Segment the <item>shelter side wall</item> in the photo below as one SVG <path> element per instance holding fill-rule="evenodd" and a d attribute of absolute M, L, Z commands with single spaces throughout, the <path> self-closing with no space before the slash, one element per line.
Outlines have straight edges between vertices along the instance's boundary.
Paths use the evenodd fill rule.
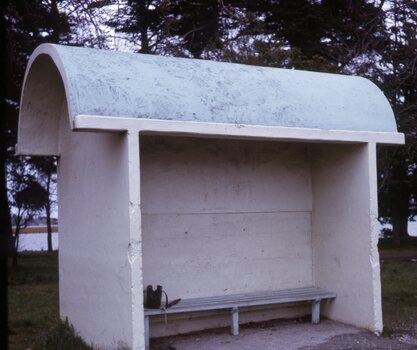
<path fill-rule="evenodd" d="M 127 144 L 125 136 L 119 134 L 75 133 L 70 131 L 68 116 L 65 110 L 61 117 L 60 143 L 61 153 L 58 172 L 60 246 L 59 255 L 60 287 L 60 313 L 62 318 L 68 317 L 78 333 L 88 342 L 108 348 L 115 346 L 120 341 L 132 347 L 131 267 L 128 261 L 129 227 L 129 206 L 127 168 Z"/>
<path fill-rule="evenodd" d="M 312 225 L 313 235 L 313 272 L 315 285 L 337 293 L 337 298 L 323 306 L 323 314 L 332 319 L 376 331 L 382 331 L 382 322 L 379 265 L 377 246 L 377 234 L 374 224 L 377 216 L 376 209 L 376 181 L 375 146 L 366 145 L 316 145 L 312 146 L 312 169 L 313 203 Z"/>
<path fill-rule="evenodd" d="M 267 290 L 312 286 L 311 215 L 312 204 L 309 159 L 306 145 L 293 143 L 220 140 L 146 136 L 141 138 L 141 163 L 144 284 L 161 284 L 171 298 L 187 298 Z M 151 327 L 153 336 L 211 327 L 208 320 L 188 327 L 183 323 L 159 328 Z M 257 314 L 248 312 L 244 318 L 248 320 L 277 318 L 281 314 L 263 311 Z M 211 326 L 222 324 L 213 321 Z"/>

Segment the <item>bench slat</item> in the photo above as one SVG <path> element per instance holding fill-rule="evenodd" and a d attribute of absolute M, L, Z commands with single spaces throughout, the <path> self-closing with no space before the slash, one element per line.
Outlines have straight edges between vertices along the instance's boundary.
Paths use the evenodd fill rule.
<path fill-rule="evenodd" d="M 204 303 L 207 300 L 213 301 L 230 300 L 235 300 L 244 299 L 276 297 L 287 295 L 300 295 L 304 294 L 309 295 L 313 294 L 314 295 L 327 292 L 318 288 L 311 287 L 309 288 L 303 288 L 286 290 L 266 291 L 247 293 L 217 296 L 202 298 L 197 298 L 187 299 L 182 302 L 187 303 L 197 304 L 200 300 Z"/>
<path fill-rule="evenodd" d="M 286 290 L 266 291 L 219 296 L 200 298 L 194 298 L 182 300 L 181 302 L 173 307 L 166 310 L 152 309 L 145 309 L 145 315 L 155 315 L 167 313 L 167 314 L 220 309 L 226 309 L 235 307 L 239 307 L 286 303 L 308 301 L 313 301 L 325 299 L 331 299 L 336 297 L 336 293 L 331 292 L 315 287 L 310 287 L 306 288 L 292 289 Z"/>

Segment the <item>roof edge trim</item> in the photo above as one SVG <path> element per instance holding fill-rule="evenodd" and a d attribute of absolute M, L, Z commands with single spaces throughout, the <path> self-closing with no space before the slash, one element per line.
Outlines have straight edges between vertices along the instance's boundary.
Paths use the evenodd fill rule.
<path fill-rule="evenodd" d="M 44 43 L 40 45 L 35 49 L 31 55 L 27 64 L 23 82 L 23 89 L 26 85 L 27 79 L 31 70 L 33 64 L 40 55 L 46 55 L 50 57 L 57 68 L 62 80 L 64 87 L 65 94 L 67 103 L 68 113 L 71 123 L 72 110 L 69 91 L 70 92 L 68 81 L 68 79 L 65 68 L 55 44 Z M 20 110 L 22 107 L 23 100 L 24 96 L 22 92 L 20 103 Z"/>
<path fill-rule="evenodd" d="M 180 136 L 235 138 L 272 139 L 290 141 L 326 142 L 341 143 L 372 143 L 392 145 L 401 145 L 405 143 L 405 139 L 404 134 L 396 132 L 354 131 L 338 130 L 330 130 L 307 128 L 255 125 L 220 123 L 164 120 L 113 117 L 107 116 L 79 115 L 74 118 L 72 126 L 74 131 L 105 132 L 135 132 L 142 134 L 170 134 Z"/>

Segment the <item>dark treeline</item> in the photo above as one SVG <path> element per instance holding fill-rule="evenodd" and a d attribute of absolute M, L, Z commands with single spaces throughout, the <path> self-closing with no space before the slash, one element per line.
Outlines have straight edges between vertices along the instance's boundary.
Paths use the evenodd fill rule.
<path fill-rule="evenodd" d="M 18 235 L 12 236 L 11 206 L 15 221 L 23 225 L 34 214 L 41 211 L 45 213 L 49 222 L 53 203 L 56 175 L 56 159 L 14 157 L 20 97 L 26 63 L 32 51 L 40 44 L 46 42 L 111 49 L 115 49 L 117 42 L 124 42 L 130 50 L 141 53 L 189 57 L 280 67 L 359 75 L 369 78 L 383 90 L 394 110 L 399 130 L 406 134 L 406 146 L 380 149 L 378 171 L 380 219 L 393 224 L 394 244 L 399 245 L 402 238 L 408 237 L 407 222 L 417 211 L 417 9 L 416 0 L 237 0 L 119 0 L 17 0 L 2 2 L 0 23 L 2 52 L 0 144 L 0 195 L 1 283 L 4 287 L 7 274 L 5 242 L 17 250 Z M 7 308 L 2 307 L 0 313 L 3 320 L 7 315 Z M 2 292 L 2 306 L 7 305 L 6 294 Z M 52 249 L 50 237 L 48 247 Z"/>

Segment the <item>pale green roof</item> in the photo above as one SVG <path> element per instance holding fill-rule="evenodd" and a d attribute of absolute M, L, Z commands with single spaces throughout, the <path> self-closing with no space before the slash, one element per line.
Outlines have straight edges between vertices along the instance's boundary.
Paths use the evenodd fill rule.
<path fill-rule="evenodd" d="M 65 85 L 70 117 L 85 115 L 188 121 L 311 128 L 340 130 L 396 132 L 396 123 L 391 107 L 382 92 L 371 81 L 358 77 L 283 69 L 261 67 L 201 60 L 128 53 L 48 44 L 43 44 L 34 53 L 31 62 L 39 55 L 48 54 L 57 66 Z"/>

